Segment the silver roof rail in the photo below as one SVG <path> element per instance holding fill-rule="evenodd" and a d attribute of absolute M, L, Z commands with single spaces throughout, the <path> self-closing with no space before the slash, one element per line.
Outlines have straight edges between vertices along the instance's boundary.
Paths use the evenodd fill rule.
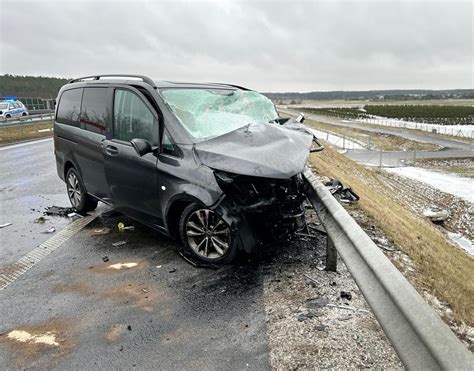
<path fill-rule="evenodd" d="M 100 80 L 100 78 L 107 77 L 125 77 L 141 79 L 144 82 L 148 84 L 153 87 L 157 87 L 152 79 L 148 77 L 143 75 L 125 74 L 104 74 L 102 75 L 95 75 L 82 77 L 73 79 L 68 82 L 69 83 L 73 83 L 86 80 L 88 79 L 93 80 Z"/>

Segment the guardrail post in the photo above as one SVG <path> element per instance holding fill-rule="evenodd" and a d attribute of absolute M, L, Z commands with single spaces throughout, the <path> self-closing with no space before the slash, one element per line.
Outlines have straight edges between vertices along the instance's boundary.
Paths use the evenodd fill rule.
<path fill-rule="evenodd" d="M 326 266 L 325 271 L 337 272 L 337 251 L 332 241 L 329 236 L 327 236 L 326 257 Z"/>

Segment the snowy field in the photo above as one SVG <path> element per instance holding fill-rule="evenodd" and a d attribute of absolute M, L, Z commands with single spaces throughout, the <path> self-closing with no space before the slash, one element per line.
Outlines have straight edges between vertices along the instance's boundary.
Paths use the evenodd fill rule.
<path fill-rule="evenodd" d="M 431 185 L 432 187 L 461 198 L 469 202 L 474 203 L 474 183 L 472 179 L 461 177 L 447 173 L 428 170 L 416 167 L 400 167 L 398 168 L 387 168 L 386 171 L 390 172 Z"/>
<path fill-rule="evenodd" d="M 433 132 L 435 129 L 437 133 L 460 137 L 470 138 L 474 138 L 474 125 L 442 125 L 421 123 L 411 122 L 400 120 L 374 116 L 372 118 L 355 120 L 355 122 L 359 122 L 394 127 L 399 127 L 412 129 L 416 129 L 429 132 Z M 349 122 L 351 121 L 344 120 L 343 121 Z"/>

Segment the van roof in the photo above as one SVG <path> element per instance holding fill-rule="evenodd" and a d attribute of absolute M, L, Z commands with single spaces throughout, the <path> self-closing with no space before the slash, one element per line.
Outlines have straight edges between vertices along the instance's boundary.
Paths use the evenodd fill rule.
<path fill-rule="evenodd" d="M 223 83 L 214 83 L 208 82 L 204 83 L 184 82 L 179 82 L 163 80 L 153 80 L 147 76 L 139 75 L 119 74 L 98 75 L 82 77 L 71 80 L 68 82 L 69 84 L 82 82 L 83 83 L 121 83 L 130 84 L 141 80 L 144 83 L 158 89 L 171 88 L 204 88 L 208 89 L 213 88 L 226 88 L 246 90 L 250 90 L 250 89 L 236 85 Z"/>

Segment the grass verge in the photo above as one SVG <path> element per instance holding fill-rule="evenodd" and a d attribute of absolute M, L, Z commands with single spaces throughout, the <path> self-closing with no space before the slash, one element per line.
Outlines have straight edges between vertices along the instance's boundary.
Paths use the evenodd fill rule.
<path fill-rule="evenodd" d="M 353 188 L 360 197 L 359 206 L 365 213 L 377 223 L 379 228 L 397 245 L 400 250 L 409 255 L 416 265 L 416 280 L 413 284 L 420 293 L 422 288 L 426 288 L 435 296 L 451 305 L 454 319 L 472 326 L 474 321 L 474 259 L 449 243 L 444 235 L 425 220 L 418 217 L 404 207 L 394 196 L 392 192 L 384 183 L 376 170 L 368 169 L 347 158 L 328 145 L 325 150 L 319 153 L 311 155 L 310 160 L 319 174 L 339 179 L 346 185 Z"/>
<path fill-rule="evenodd" d="M 49 121 L 45 122 L 26 124 L 21 124 L 16 126 L 6 127 L 2 127 L 0 124 L 0 145 L 13 143 L 28 140 L 40 138 L 49 137 L 53 135 L 53 121 Z"/>

